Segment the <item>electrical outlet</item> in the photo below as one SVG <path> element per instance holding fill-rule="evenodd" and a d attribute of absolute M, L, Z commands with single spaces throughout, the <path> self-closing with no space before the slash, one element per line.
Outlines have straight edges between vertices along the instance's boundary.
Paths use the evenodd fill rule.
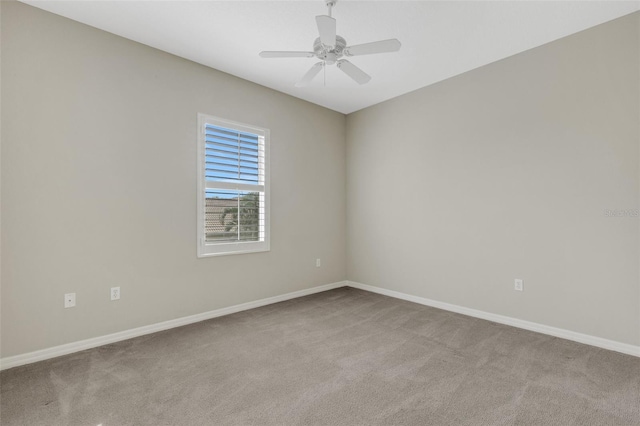
<path fill-rule="evenodd" d="M 64 295 L 64 308 L 71 308 L 76 306 L 76 293 L 69 293 Z"/>
<path fill-rule="evenodd" d="M 112 287 L 111 290 L 111 300 L 119 300 L 120 298 L 120 287 Z"/>
<path fill-rule="evenodd" d="M 316 267 L 320 267 L 321 265 L 321 259 L 319 258 L 317 259 L 316 260 Z"/>
<path fill-rule="evenodd" d="M 515 279 L 514 286 L 514 290 L 519 291 L 523 291 L 524 289 L 524 284 L 522 279 Z"/>

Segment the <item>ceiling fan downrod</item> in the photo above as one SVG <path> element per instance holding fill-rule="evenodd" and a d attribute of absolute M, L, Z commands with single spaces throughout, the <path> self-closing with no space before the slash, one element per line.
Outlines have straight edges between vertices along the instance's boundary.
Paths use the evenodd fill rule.
<path fill-rule="evenodd" d="M 328 16 L 331 17 L 332 17 L 332 9 L 335 5 L 337 1 L 338 0 L 326 0 L 326 2 L 325 2 L 328 9 Z"/>

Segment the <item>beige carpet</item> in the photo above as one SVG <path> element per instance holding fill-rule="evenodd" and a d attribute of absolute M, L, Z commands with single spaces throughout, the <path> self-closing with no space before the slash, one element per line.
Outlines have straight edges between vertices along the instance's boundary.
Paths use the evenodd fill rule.
<path fill-rule="evenodd" d="M 349 288 L 343 288 L 134 339 L 2 372 L 0 411 L 2 425 L 283 425 L 293 424 L 360 425 L 640 425 L 640 358 L 637 358 Z"/>

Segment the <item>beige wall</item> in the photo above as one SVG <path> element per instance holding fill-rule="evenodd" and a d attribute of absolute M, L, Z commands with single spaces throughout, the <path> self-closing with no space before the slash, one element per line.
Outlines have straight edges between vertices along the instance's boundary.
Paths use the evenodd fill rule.
<path fill-rule="evenodd" d="M 604 209 L 639 209 L 639 75 L 639 12 L 347 116 L 347 231 L 348 274 L 349 280 L 636 345 L 640 342 L 639 221 L 637 217 L 605 217 Z M 514 278 L 525 280 L 525 292 L 513 291 Z"/>
<path fill-rule="evenodd" d="M 18 3 L 2 2 L 2 285 L 2 357 L 10 356 L 276 295 L 345 279 L 345 116 L 84 25 Z M 201 259 L 196 258 L 196 113 L 200 112 L 271 129 L 271 252 Z M 63 294 L 77 292 L 77 308 L 63 310 Z M 121 286 L 122 300 L 109 302 L 109 287 Z M 322 258 L 322 268 L 315 268 L 315 258 Z"/>
<path fill-rule="evenodd" d="M 639 14 L 626 17 L 350 115 L 342 115 L 130 41 L 18 3 L 2 2 L 1 162 L 1 357 L 6 357 L 341 280 L 354 281 L 633 344 L 640 344 L 639 218 L 604 216 L 604 209 L 639 209 L 640 117 Z M 272 129 L 272 250 L 264 253 L 196 259 L 196 114 L 200 112 Z M 77 292 L 78 307 L 62 309 L 65 292 Z M 109 302 L 109 287 L 120 285 L 123 299 Z M 513 278 L 525 279 L 525 292 L 513 292 Z M 316 257 L 322 258 L 322 268 L 315 268 Z"/>

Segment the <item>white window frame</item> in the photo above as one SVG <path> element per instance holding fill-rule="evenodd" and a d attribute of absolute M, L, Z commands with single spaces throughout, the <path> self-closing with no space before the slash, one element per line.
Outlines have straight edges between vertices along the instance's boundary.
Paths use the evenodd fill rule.
<path fill-rule="evenodd" d="M 209 115 L 198 113 L 198 121 L 197 144 L 198 148 L 197 187 L 197 256 L 200 258 L 214 256 L 261 252 L 270 251 L 270 172 L 269 161 L 270 151 L 269 147 L 270 131 L 267 129 L 232 121 Z M 239 183 L 215 182 L 207 181 L 205 177 L 205 163 L 206 159 L 205 142 L 205 124 L 209 124 L 242 132 L 257 134 L 264 145 L 264 185 L 258 185 Z M 257 186 L 261 186 L 264 193 L 264 239 L 260 241 L 208 242 L 205 237 L 205 222 L 206 188 L 248 191 L 256 191 Z"/>

